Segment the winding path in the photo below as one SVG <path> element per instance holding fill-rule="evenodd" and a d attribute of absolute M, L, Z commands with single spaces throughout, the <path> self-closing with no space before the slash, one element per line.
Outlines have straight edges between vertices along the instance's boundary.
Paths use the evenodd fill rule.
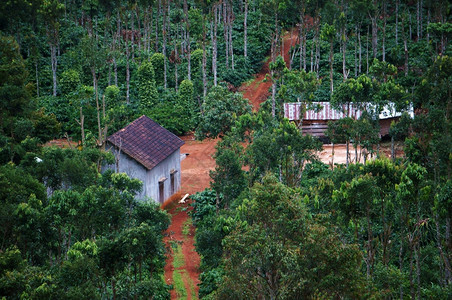
<path fill-rule="evenodd" d="M 181 153 L 186 153 L 190 154 L 181 162 L 181 189 L 179 193 L 164 203 L 163 207 L 170 213 L 172 220 L 171 224 L 167 231 L 164 241 L 169 251 L 167 257 L 165 269 L 165 281 L 169 284 L 175 284 L 173 278 L 174 272 L 178 272 L 189 276 L 182 276 L 182 280 L 186 291 L 186 295 L 185 299 L 192 299 L 192 293 L 190 293 L 194 286 L 195 293 L 195 297 L 198 298 L 199 286 L 198 288 L 200 258 L 195 249 L 194 242 L 194 236 L 195 228 L 191 225 L 189 225 L 188 235 L 186 229 L 184 235 L 184 229 L 189 218 L 187 212 L 191 210 L 190 200 L 183 204 L 178 203 L 184 194 L 192 194 L 202 191 L 209 186 L 210 182 L 209 171 L 215 169 L 215 161 L 213 157 L 218 140 L 207 139 L 202 141 L 196 141 L 192 135 L 180 137 L 186 142 L 181 148 Z M 268 60 L 250 85 L 245 84 L 240 87 L 239 91 L 243 92 L 245 98 L 249 99 L 254 111 L 258 110 L 261 103 L 265 101 L 269 95 L 270 81 L 264 82 L 265 77 L 268 72 Z M 289 33 L 284 36 L 284 57 L 287 64 L 289 61 L 289 54 L 290 46 L 294 44 L 297 36 Z M 176 268 L 174 266 L 174 244 L 180 244 L 184 259 L 183 265 Z M 177 299 L 182 298 L 177 294 L 175 289 L 171 289 L 171 299 Z"/>

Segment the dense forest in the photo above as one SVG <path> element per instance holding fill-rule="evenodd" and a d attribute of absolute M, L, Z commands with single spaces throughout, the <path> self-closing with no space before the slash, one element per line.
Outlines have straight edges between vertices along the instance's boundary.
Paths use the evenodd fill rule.
<path fill-rule="evenodd" d="M 356 298 L 447 299 L 452 295 L 452 245 L 451 228 L 452 206 L 452 60 L 449 41 L 452 37 L 451 3 L 441 0 L 221 0 L 217 1 L 169 0 L 9 0 L 0 2 L 0 296 L 9 299 L 65 299 L 136 298 L 169 299 L 169 288 L 162 276 L 166 256 L 162 236 L 170 221 L 168 214 L 152 201 L 135 200 L 142 183 L 121 173 L 101 172 L 103 163 L 112 161 L 112 155 L 104 151 L 106 138 L 144 113 L 178 136 L 193 131 L 198 139 L 220 137 L 215 153 L 216 166 L 210 188 L 193 196 L 193 221 L 196 226 L 196 250 L 202 256 L 199 297 L 221 299 L 352 299 Z M 327 137 L 335 144 L 343 143 L 356 152 L 365 150 L 367 163 L 324 164 L 315 156 L 323 144 L 283 117 L 282 102 L 302 102 L 305 108 L 318 101 L 330 101 L 336 108 L 374 104 L 360 119 L 346 118 L 328 125 Z M 387 139 L 404 146 L 403 157 L 380 158 L 379 113 L 391 101 L 399 110 L 414 107 L 415 117 L 404 115 L 391 128 Z M 249 84 L 265 62 L 269 62 L 266 79 L 271 85 L 268 98 L 255 112 L 240 92 L 240 85 Z M 77 143 L 65 149 L 44 146 L 49 140 L 62 137 Z M 283 38 L 296 36 L 290 49 L 284 49 Z M 279 54 L 289 52 L 288 62 Z"/>

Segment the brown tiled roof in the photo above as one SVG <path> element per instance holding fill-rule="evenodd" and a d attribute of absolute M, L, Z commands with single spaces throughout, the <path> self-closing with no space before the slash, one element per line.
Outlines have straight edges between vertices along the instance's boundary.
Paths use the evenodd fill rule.
<path fill-rule="evenodd" d="M 144 115 L 109 137 L 107 140 L 114 145 L 119 148 L 125 153 L 140 163 L 149 170 L 153 168 L 179 148 L 185 143 L 182 140 L 146 116 Z"/>

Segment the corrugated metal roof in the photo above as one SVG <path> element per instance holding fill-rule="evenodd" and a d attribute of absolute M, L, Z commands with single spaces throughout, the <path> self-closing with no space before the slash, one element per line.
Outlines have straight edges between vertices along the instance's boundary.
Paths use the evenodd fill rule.
<path fill-rule="evenodd" d="M 296 103 L 284 103 L 284 116 L 290 120 L 298 120 L 302 119 L 307 121 L 312 120 L 336 120 L 344 118 L 347 116 L 357 119 L 362 116 L 363 110 L 355 109 L 352 103 L 350 105 L 350 109 L 346 109 L 345 104 L 343 107 L 343 111 L 348 111 L 348 115 L 341 111 L 333 109 L 330 102 L 314 102 L 308 107 L 319 107 L 319 110 L 315 109 L 308 109 L 302 115 L 303 109 L 304 111 L 303 103 L 298 102 Z M 385 106 L 379 116 L 380 119 L 384 119 L 402 116 L 402 112 L 397 112 L 394 103 L 390 103 Z M 363 107 L 372 108 L 372 104 L 369 103 L 360 104 Z M 413 118 L 413 112 L 412 108 L 408 111 Z"/>

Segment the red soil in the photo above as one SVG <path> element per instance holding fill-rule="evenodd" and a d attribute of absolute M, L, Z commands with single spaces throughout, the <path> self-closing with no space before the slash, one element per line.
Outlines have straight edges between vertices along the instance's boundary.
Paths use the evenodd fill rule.
<path fill-rule="evenodd" d="M 192 210 L 192 208 L 189 201 L 183 204 L 171 205 L 169 212 L 172 216 L 172 221 L 170 226 L 167 231 L 167 235 L 164 240 L 169 251 L 167 257 L 165 268 L 165 281 L 169 284 L 173 284 L 173 274 L 175 270 L 173 263 L 173 250 L 171 247 L 171 241 L 178 243 L 181 243 L 182 253 L 184 257 L 184 265 L 177 269 L 189 275 L 189 280 L 186 276 L 182 275 L 182 278 L 187 295 L 187 299 L 192 299 L 191 291 L 194 287 L 197 299 L 198 297 L 199 272 L 200 258 L 195 249 L 194 242 L 195 229 L 192 225 L 187 236 L 185 236 L 182 231 L 185 223 L 188 218 L 187 212 Z M 176 289 L 170 291 L 171 295 L 171 299 L 177 299 Z M 177 195 L 173 200 L 180 201 L 180 194 Z M 172 203 L 178 203 L 174 201 Z"/>
<path fill-rule="evenodd" d="M 244 84 L 239 88 L 239 91 L 242 91 L 244 98 L 247 98 L 252 105 L 253 111 L 257 111 L 261 103 L 262 103 L 269 97 L 271 93 L 269 90 L 271 86 L 271 82 L 269 79 L 264 82 L 265 77 L 269 72 L 269 65 L 270 59 L 267 59 L 262 68 L 260 72 L 254 76 L 254 79 L 250 85 Z M 297 41 L 298 35 L 296 31 L 292 31 L 287 33 L 286 33 L 283 39 L 283 46 L 280 52 L 284 52 L 283 56 L 287 66 L 289 66 L 290 60 L 290 54 L 289 52 L 291 47 L 294 46 Z"/>
<path fill-rule="evenodd" d="M 172 221 L 170 226 L 167 231 L 167 235 L 164 240 L 169 250 L 165 268 L 165 279 L 168 284 L 172 284 L 174 268 L 173 263 L 173 252 L 170 246 L 170 241 L 182 241 L 182 252 L 185 259 L 185 263 L 180 269 L 187 273 L 195 289 L 196 295 L 198 298 L 199 286 L 199 273 L 200 258 L 198 254 L 195 250 L 194 241 L 195 228 L 191 226 L 189 234 L 187 237 L 183 235 L 182 230 L 184 224 L 188 218 L 187 212 L 191 210 L 190 200 L 183 204 L 178 203 L 181 198 L 187 193 L 191 195 L 201 191 L 208 187 L 210 182 L 209 171 L 215 169 L 215 161 L 212 156 L 215 152 L 215 146 L 218 140 L 213 140 L 195 141 L 193 134 L 181 137 L 186 142 L 181 148 L 181 154 L 187 153 L 187 157 L 181 161 L 181 179 L 182 183 L 180 192 L 165 202 L 163 206 L 172 216 Z M 187 299 L 191 299 L 190 284 L 186 277 L 182 276 L 187 294 Z M 171 292 L 171 299 L 178 299 L 174 288 Z"/>
<path fill-rule="evenodd" d="M 218 140 L 207 139 L 202 141 L 196 141 L 192 134 L 181 137 L 186 143 L 181 147 L 181 154 L 188 153 L 188 155 L 181 163 L 181 192 L 164 203 L 162 207 L 168 210 L 172 217 L 172 222 L 166 233 L 168 233 L 164 240 L 169 250 L 165 268 L 165 279 L 168 284 L 173 284 L 173 254 L 170 245 L 170 241 L 183 241 L 182 249 L 185 259 L 185 265 L 179 269 L 186 271 L 195 286 L 196 296 L 198 296 L 199 270 L 200 258 L 194 247 L 194 237 L 195 227 L 191 228 L 189 236 L 185 238 L 182 232 L 183 226 L 188 217 L 187 212 L 191 210 L 189 203 L 179 204 L 178 201 L 186 194 L 192 194 L 202 191 L 210 185 L 209 171 L 215 169 L 215 161 L 213 157 Z M 254 111 L 258 110 L 261 103 L 265 101 L 269 95 L 270 81 L 263 82 L 268 71 L 268 60 L 264 65 L 259 74 L 256 75 L 253 83 L 247 86 L 243 85 L 239 90 L 243 92 L 245 98 L 249 99 Z M 296 41 L 297 35 L 288 33 L 284 38 L 284 58 L 287 64 L 289 63 L 289 52 L 290 48 Z M 187 292 L 188 299 L 191 299 L 190 288 L 190 283 L 184 280 L 184 284 Z M 171 292 L 171 299 L 178 299 L 174 288 Z"/>

